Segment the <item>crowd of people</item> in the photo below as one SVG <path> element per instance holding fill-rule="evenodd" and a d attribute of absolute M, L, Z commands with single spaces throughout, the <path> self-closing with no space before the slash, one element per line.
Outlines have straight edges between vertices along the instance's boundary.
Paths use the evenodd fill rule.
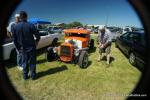
<path fill-rule="evenodd" d="M 32 23 L 27 22 L 28 16 L 26 12 L 24 11 L 20 11 L 20 13 L 15 15 L 15 17 L 16 21 L 9 24 L 8 28 L 7 29 L 9 34 L 13 37 L 13 41 L 16 49 L 17 55 L 17 64 L 19 69 L 23 71 L 23 79 L 25 80 L 29 78 L 28 74 L 30 68 L 30 76 L 32 80 L 36 79 L 36 47 L 40 39 L 40 36 L 38 31 Z M 98 40 L 99 46 L 98 44 L 99 51 L 98 62 L 102 60 L 105 54 L 106 54 L 107 60 L 107 64 L 110 64 L 110 60 L 111 44 L 112 40 L 111 37 L 111 32 L 104 26 L 100 28 L 98 32 Z M 36 39 L 33 38 L 36 37 Z"/>

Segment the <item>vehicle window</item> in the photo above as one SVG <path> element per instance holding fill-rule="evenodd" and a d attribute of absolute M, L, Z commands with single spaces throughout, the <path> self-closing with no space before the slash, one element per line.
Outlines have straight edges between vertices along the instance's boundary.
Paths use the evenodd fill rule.
<path fill-rule="evenodd" d="M 128 32 L 129 32 L 129 28 L 125 28 L 124 30 Z"/>
<path fill-rule="evenodd" d="M 52 28 L 55 30 L 56 30 L 60 29 L 57 27 Z"/>
<path fill-rule="evenodd" d="M 46 31 L 39 31 L 40 36 L 44 36 L 48 35 L 48 32 Z"/>
<path fill-rule="evenodd" d="M 52 27 L 47 28 L 50 30 L 52 30 Z"/>
<path fill-rule="evenodd" d="M 86 34 L 82 34 L 74 33 L 67 33 L 66 36 L 67 36 L 71 37 L 69 36 L 77 37 L 81 37 L 86 38 Z"/>
<path fill-rule="evenodd" d="M 128 38 L 131 42 L 133 40 L 134 34 L 132 32 L 131 34 L 129 34 Z"/>
<path fill-rule="evenodd" d="M 54 34 L 56 32 L 53 31 L 49 31 L 49 34 Z"/>
<path fill-rule="evenodd" d="M 130 33 L 126 33 L 122 35 L 121 34 L 121 38 L 126 39 L 128 39 L 128 37 Z"/>
<path fill-rule="evenodd" d="M 129 40 L 132 41 L 136 41 L 136 42 L 140 41 L 140 35 L 135 33 L 131 33 L 129 36 Z"/>

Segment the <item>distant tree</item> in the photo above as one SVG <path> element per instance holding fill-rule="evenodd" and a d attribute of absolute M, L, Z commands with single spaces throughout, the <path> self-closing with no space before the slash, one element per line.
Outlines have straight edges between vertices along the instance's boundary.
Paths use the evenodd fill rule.
<path fill-rule="evenodd" d="M 65 29 L 69 26 L 65 23 L 61 23 L 63 24 L 59 25 L 62 29 Z"/>
<path fill-rule="evenodd" d="M 94 25 L 92 25 L 92 29 L 95 29 Z"/>
<path fill-rule="evenodd" d="M 64 29 L 72 28 L 77 27 L 83 27 L 83 24 L 81 22 L 75 21 L 73 22 L 72 22 L 68 24 L 65 23 L 61 24 L 61 27 Z"/>
<path fill-rule="evenodd" d="M 71 23 L 67 26 L 70 28 L 77 27 L 83 27 L 83 24 L 81 22 L 75 21 Z"/>

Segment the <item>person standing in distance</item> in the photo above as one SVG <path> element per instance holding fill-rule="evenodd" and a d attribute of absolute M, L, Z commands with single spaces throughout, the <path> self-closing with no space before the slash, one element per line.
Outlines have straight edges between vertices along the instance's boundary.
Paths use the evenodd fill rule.
<path fill-rule="evenodd" d="M 15 16 L 15 22 L 11 22 L 7 28 L 7 32 L 8 36 L 12 37 L 13 33 L 12 34 L 12 30 L 15 26 L 17 24 L 20 22 L 20 16 L 21 15 L 17 14 Z M 16 48 L 17 56 L 17 66 L 18 64 L 17 68 L 20 70 L 23 70 L 22 63 L 22 57 L 20 53 L 19 54 L 19 50 L 18 52 Z"/>
<path fill-rule="evenodd" d="M 98 45 L 99 49 L 99 52 L 100 54 L 98 58 L 98 61 L 101 61 L 103 59 L 104 55 L 104 53 L 106 53 L 107 59 L 107 64 L 110 64 L 110 56 L 111 48 L 112 40 L 111 33 L 107 28 L 106 30 L 106 26 L 104 26 L 100 28 L 99 31 L 98 35 L 98 39 L 99 47 Z"/>
<path fill-rule="evenodd" d="M 38 31 L 33 24 L 32 24 L 28 22 L 27 21 L 28 16 L 26 12 L 24 11 L 20 11 L 20 21 L 15 27 L 13 30 L 13 35 L 14 43 L 18 51 L 21 52 L 22 56 L 22 60 L 23 72 L 23 78 L 25 81 L 28 77 L 29 69 L 30 67 L 30 75 L 32 80 L 34 80 L 36 77 L 36 46 L 38 43 L 40 39 L 40 36 Z M 36 39 L 33 38 L 36 37 Z"/>

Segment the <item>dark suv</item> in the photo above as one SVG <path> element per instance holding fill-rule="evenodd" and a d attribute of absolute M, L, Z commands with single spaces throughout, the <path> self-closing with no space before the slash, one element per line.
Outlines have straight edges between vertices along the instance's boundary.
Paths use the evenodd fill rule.
<path fill-rule="evenodd" d="M 123 53 L 127 55 L 128 58 L 129 56 L 129 62 L 133 65 L 135 66 L 140 64 L 145 65 L 146 55 L 146 48 L 145 33 L 143 32 L 128 32 L 121 35 L 121 36 L 116 39 L 116 44 L 115 42 L 116 47 L 120 48 Z"/>

